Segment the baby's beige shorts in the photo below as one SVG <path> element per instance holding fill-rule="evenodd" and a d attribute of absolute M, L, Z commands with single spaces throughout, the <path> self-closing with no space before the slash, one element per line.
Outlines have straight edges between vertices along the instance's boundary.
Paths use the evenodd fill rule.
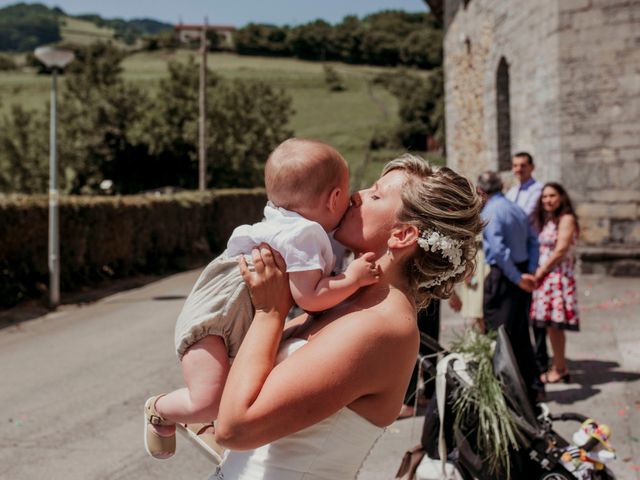
<path fill-rule="evenodd" d="M 241 343 L 253 319 L 254 311 L 249 292 L 241 276 L 238 264 L 238 257 L 229 258 L 223 253 L 208 264 L 201 274 L 188 297 L 178 318 L 175 329 L 175 344 L 178 356 L 180 360 L 189 347 L 208 335 L 218 335 L 222 337 L 227 349 L 228 355 L 232 360 L 236 355 Z"/>

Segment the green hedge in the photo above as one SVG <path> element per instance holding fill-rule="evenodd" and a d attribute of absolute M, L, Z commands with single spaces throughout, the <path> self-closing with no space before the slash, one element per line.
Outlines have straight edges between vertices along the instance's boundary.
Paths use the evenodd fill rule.
<path fill-rule="evenodd" d="M 118 278 L 141 273 L 159 273 L 179 269 L 184 269 L 211 258 L 224 249 L 228 237 L 238 224 L 257 222 L 261 217 L 266 198 L 264 190 L 223 190 L 200 193 L 191 192 L 168 195 L 139 195 L 112 197 L 71 196 L 60 199 L 60 232 L 61 288 L 63 292 L 110 278 Z M 0 198 L 0 306 L 8 307 L 24 299 L 42 296 L 48 284 L 48 199 L 44 196 L 9 196 Z"/>

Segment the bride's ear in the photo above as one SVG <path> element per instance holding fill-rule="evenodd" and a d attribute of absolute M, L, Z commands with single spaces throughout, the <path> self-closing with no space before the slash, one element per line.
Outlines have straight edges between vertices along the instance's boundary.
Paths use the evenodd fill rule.
<path fill-rule="evenodd" d="M 403 224 L 393 227 L 388 243 L 388 248 L 404 248 L 415 244 L 420 234 L 418 228 L 413 225 Z"/>

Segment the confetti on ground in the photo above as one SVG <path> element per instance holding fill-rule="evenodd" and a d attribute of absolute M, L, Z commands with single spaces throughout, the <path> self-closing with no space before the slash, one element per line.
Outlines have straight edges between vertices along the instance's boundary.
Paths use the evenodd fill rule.
<path fill-rule="evenodd" d="M 631 469 L 635 471 L 640 471 L 640 465 L 631 465 Z"/>
<path fill-rule="evenodd" d="M 628 305 L 640 304 L 640 292 L 626 291 L 621 298 L 616 297 L 602 301 L 596 304 L 582 306 L 581 309 L 583 311 L 598 310 L 609 310 L 619 308 Z"/>
<path fill-rule="evenodd" d="M 626 410 L 622 409 L 620 409 L 617 411 L 618 415 L 623 416 L 626 414 Z"/>

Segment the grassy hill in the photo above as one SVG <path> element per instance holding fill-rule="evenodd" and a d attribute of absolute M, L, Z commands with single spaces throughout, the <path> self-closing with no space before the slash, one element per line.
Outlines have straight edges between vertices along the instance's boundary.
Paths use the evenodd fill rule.
<path fill-rule="evenodd" d="M 87 45 L 96 41 L 115 41 L 115 31 L 111 28 L 105 27 L 101 27 L 92 22 L 71 17 L 66 16 L 61 18 L 59 22 L 61 35 L 63 43 L 67 43 L 79 45 Z"/>
<path fill-rule="evenodd" d="M 284 58 L 254 57 L 223 53 L 213 53 L 208 55 L 208 66 L 223 77 L 241 79 L 258 78 L 285 90 L 292 96 L 295 113 L 291 119 L 290 126 L 296 135 L 316 138 L 330 143 L 340 151 L 351 165 L 353 181 L 352 186 L 357 188 L 369 182 L 379 174 L 382 162 L 399 152 L 380 151 L 371 156 L 367 155 L 370 139 L 374 133 L 388 131 L 398 123 L 397 104 L 396 99 L 382 87 L 370 85 L 370 80 L 379 73 L 394 70 L 386 67 L 357 66 L 338 63 L 331 64 L 343 79 L 347 90 L 340 92 L 330 92 L 326 84 L 323 63 Z M 22 71 L 18 72 L 0 72 L 0 115 L 8 113 L 12 103 L 19 103 L 26 108 L 45 108 L 49 95 L 50 77 Z M 159 80 L 167 76 L 167 61 L 172 60 L 186 60 L 193 51 L 179 50 L 172 53 L 164 51 L 134 53 L 126 58 L 123 65 L 125 79 L 138 83 L 151 92 L 158 88 Z M 61 85 L 66 80 L 62 76 Z"/>
<path fill-rule="evenodd" d="M 71 16 L 58 7 L 50 8 L 42 4 L 32 3 L 17 3 L 0 9 L 0 51 L 24 52 L 29 51 L 40 45 L 60 42 L 84 45 L 97 40 L 115 40 L 123 46 L 135 46 L 145 34 L 153 34 L 172 28 L 171 24 L 165 23 L 150 19 L 138 19 L 126 20 L 118 18 L 112 19 L 106 19 L 94 14 Z"/>

